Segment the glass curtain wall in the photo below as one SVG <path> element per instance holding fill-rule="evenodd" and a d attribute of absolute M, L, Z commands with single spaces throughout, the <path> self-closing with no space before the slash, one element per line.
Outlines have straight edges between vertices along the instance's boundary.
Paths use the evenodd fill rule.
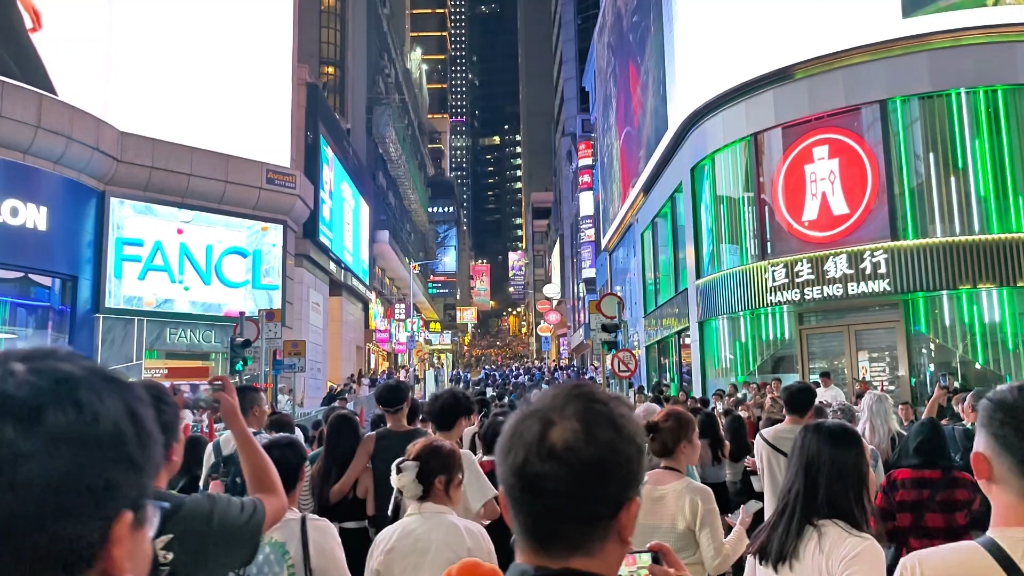
<path fill-rule="evenodd" d="M 676 279 L 674 230 L 672 201 L 669 201 L 662 209 L 655 218 L 653 224 L 653 232 L 655 243 L 655 257 L 656 261 L 654 282 L 656 289 L 656 304 L 660 306 L 676 294 Z"/>
<path fill-rule="evenodd" d="M 789 383 L 798 379 L 798 344 L 799 334 L 793 313 L 785 307 L 776 307 L 703 321 L 700 325 L 701 335 L 700 344 L 702 356 L 705 395 L 710 395 L 715 389 L 726 389 L 728 384 L 752 381 L 769 381 L 774 377 L 781 377 L 784 383 Z"/>
<path fill-rule="evenodd" d="M 698 261 L 697 273 L 701 277 L 761 260 L 761 242 L 759 229 L 758 206 L 752 157 L 752 139 L 748 137 L 729 145 L 705 158 L 693 170 L 694 204 Z"/>
<path fill-rule="evenodd" d="M 45 346 L 68 346 L 74 298 L 73 281 L 12 270 L 0 269 L 0 350 Z"/>

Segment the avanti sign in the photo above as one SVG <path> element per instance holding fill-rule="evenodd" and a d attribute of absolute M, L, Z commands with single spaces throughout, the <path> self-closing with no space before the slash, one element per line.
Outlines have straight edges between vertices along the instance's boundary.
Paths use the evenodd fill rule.
<path fill-rule="evenodd" d="M 283 232 L 281 225 L 115 198 L 111 199 L 108 226 L 105 304 L 108 308 L 204 315 L 233 316 L 240 312 L 255 314 L 258 310 L 279 308 L 281 303 Z"/>
<path fill-rule="evenodd" d="M 814 130 L 803 135 L 786 150 L 774 175 L 773 196 L 776 218 L 786 231 L 804 241 L 820 244 L 835 242 L 854 232 L 868 217 L 877 199 L 879 188 L 879 173 L 878 162 L 872 149 L 862 137 L 848 130 L 835 127 L 827 127 Z"/>

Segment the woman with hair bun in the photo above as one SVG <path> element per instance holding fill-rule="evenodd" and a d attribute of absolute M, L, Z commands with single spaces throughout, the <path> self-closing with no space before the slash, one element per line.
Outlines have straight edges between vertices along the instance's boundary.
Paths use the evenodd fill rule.
<path fill-rule="evenodd" d="M 710 488 L 686 476 L 687 467 L 698 465 L 702 449 L 698 434 L 696 418 L 680 407 L 668 407 L 644 424 L 650 453 L 661 460 L 659 468 L 647 473 L 641 496 L 641 507 L 633 539 L 634 543 L 658 541 L 668 544 L 693 576 L 722 575 L 741 557 L 748 543 L 746 531 L 752 519 L 744 509 L 729 536 L 725 537 L 720 513 L 714 494 Z"/>
<path fill-rule="evenodd" d="M 484 527 L 478 523 L 460 518 L 454 511 L 462 500 L 463 467 L 461 451 L 452 443 L 437 437 L 427 437 L 410 444 L 404 458 L 397 459 L 391 469 L 391 483 L 396 492 L 389 511 L 393 522 L 378 535 L 369 551 L 366 564 L 366 576 L 405 576 L 410 574 L 441 575 L 451 566 L 466 558 L 475 558 L 497 565 L 494 548 Z M 403 508 L 407 508 L 404 517 L 398 520 Z"/>

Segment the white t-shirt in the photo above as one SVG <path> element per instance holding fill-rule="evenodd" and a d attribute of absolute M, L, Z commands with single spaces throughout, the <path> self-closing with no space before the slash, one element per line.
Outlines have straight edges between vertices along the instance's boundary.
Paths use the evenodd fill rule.
<path fill-rule="evenodd" d="M 497 560 L 493 545 L 485 529 L 479 523 L 460 518 L 449 508 L 427 502 L 415 502 L 410 507 L 407 515 L 396 523 L 384 529 L 374 540 L 367 557 L 365 576 L 406 576 L 410 575 L 441 576 L 446 569 L 466 558 L 475 558 L 497 565 Z"/>
<path fill-rule="evenodd" d="M 833 384 L 827 388 L 823 386 L 817 390 L 817 402 L 828 402 L 832 404 L 839 402 L 845 402 L 846 398 L 844 393 L 840 388 Z"/>
<path fill-rule="evenodd" d="M 756 436 L 754 444 L 754 454 L 760 478 L 763 486 L 765 519 L 769 517 L 774 510 L 777 500 L 784 490 L 783 482 L 788 464 L 788 457 L 782 455 L 767 445 L 762 438 L 762 434 L 772 444 L 789 455 L 797 436 L 803 425 L 779 424 L 761 432 Z"/>
<path fill-rule="evenodd" d="M 303 574 L 304 561 L 301 534 L 301 512 L 290 508 L 283 519 L 264 534 L 256 558 L 244 573 L 253 575 L 268 576 Z M 327 520 L 315 515 L 307 515 L 307 536 L 309 548 L 311 571 L 318 576 L 350 576 L 343 547 L 337 529 Z"/>
<path fill-rule="evenodd" d="M 463 475 L 463 495 L 456 512 L 461 518 L 475 521 L 479 521 L 479 510 L 498 494 L 482 470 L 473 453 L 464 449 L 461 452 L 464 470 Z"/>
<path fill-rule="evenodd" d="M 974 541 L 961 541 L 913 552 L 902 559 L 896 571 L 896 576 L 959 576 L 965 574 L 973 576 L 1003 576 L 1004 572 L 985 550 Z M 997 541 L 1016 562 L 1019 566 L 1024 567 L 1024 528 L 996 528 L 988 530 L 987 534 Z"/>
<path fill-rule="evenodd" d="M 471 444 L 471 440 L 474 434 L 478 431 L 478 425 L 474 425 L 466 428 L 463 433 L 462 438 L 462 445 L 464 449 L 469 450 Z M 479 438 L 478 441 L 479 444 Z"/>
<path fill-rule="evenodd" d="M 773 571 L 770 567 L 761 565 L 754 556 L 748 556 L 744 575 L 750 576 L 883 576 L 886 572 L 885 554 L 880 544 L 870 535 L 856 531 L 846 524 L 838 521 L 829 520 L 818 523 L 816 529 L 808 528 L 803 536 L 794 559 L 791 563 L 781 566 L 778 572 Z"/>

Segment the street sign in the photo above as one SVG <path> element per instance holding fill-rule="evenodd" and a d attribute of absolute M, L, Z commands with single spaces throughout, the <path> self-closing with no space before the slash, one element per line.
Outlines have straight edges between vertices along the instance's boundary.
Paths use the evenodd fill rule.
<path fill-rule="evenodd" d="M 286 340 L 284 343 L 284 357 L 306 357 L 306 340 Z"/>
<path fill-rule="evenodd" d="M 552 344 L 550 336 L 542 336 L 541 339 L 541 350 L 544 352 L 550 352 Z"/>
<path fill-rule="evenodd" d="M 628 379 L 633 377 L 637 372 L 639 365 L 639 361 L 635 353 L 628 349 L 622 349 L 617 351 L 612 355 L 610 364 L 611 370 L 614 375 L 621 379 Z"/>
<path fill-rule="evenodd" d="M 272 365 L 272 370 L 276 372 L 292 373 L 299 372 L 306 372 L 306 340 L 284 340 L 283 354 L 280 359 L 275 356 Z"/>
<path fill-rule="evenodd" d="M 239 327 L 237 323 L 234 326 L 233 331 L 233 335 L 241 336 L 250 339 L 254 345 L 258 343 L 261 335 L 260 325 L 256 318 L 246 317 L 245 320 L 245 324 L 239 335 Z"/>
<path fill-rule="evenodd" d="M 615 320 L 618 318 L 619 310 L 624 305 L 621 297 L 614 293 L 605 293 L 597 300 L 597 311 L 600 315 L 609 320 Z"/>
<path fill-rule="evenodd" d="M 245 355 L 252 357 L 252 362 L 249 366 L 245 368 L 244 374 L 258 374 L 263 370 L 262 353 L 260 346 L 253 346 L 245 350 Z"/>
<path fill-rule="evenodd" d="M 557 325 L 562 319 L 562 315 L 558 311 L 552 310 L 547 311 L 549 312 L 544 313 L 543 318 L 545 323 L 552 325 Z"/>

